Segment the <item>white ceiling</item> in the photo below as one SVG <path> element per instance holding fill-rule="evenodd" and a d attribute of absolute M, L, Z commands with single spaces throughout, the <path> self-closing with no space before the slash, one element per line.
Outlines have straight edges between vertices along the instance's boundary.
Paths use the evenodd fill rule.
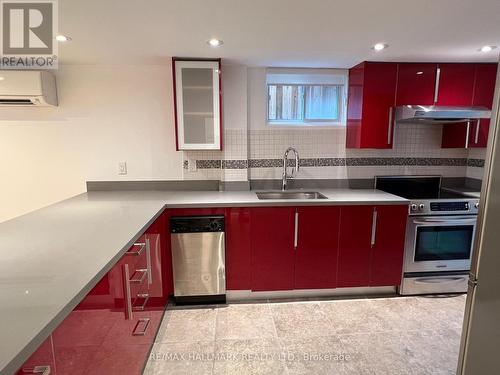
<path fill-rule="evenodd" d="M 497 61 L 499 48 L 487 54 L 478 52 L 481 45 L 490 44 L 500 46 L 500 0 L 258 0 L 59 0 L 59 28 L 61 33 L 71 36 L 73 41 L 60 46 L 61 63 L 77 64 L 160 64 L 169 62 L 169 56 L 206 57 L 223 57 L 227 63 L 244 64 L 252 66 L 313 67 L 350 67 L 363 60 L 405 61 Z M 205 43 L 211 36 L 224 40 L 224 45 L 216 50 Z M 384 42 L 390 45 L 388 49 L 376 54 L 370 47 L 377 42 Z"/>

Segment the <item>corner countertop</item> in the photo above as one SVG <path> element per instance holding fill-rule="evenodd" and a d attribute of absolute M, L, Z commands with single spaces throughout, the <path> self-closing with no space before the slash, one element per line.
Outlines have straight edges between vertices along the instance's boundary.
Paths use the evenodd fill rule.
<path fill-rule="evenodd" d="M 62 321 L 137 239 L 162 212 L 166 208 L 202 207 L 287 206 L 306 205 L 409 204 L 408 200 L 376 190 L 354 189 L 319 189 L 329 199 L 313 200 L 259 200 L 253 191 L 226 192 L 206 191 L 114 191 L 85 193 L 0 224 L 0 322 L 0 374 L 14 373 L 43 341 Z"/>

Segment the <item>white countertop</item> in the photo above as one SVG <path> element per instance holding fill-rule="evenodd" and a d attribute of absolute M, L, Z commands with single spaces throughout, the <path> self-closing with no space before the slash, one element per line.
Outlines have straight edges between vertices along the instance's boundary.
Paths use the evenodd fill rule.
<path fill-rule="evenodd" d="M 408 204 L 407 200 L 381 191 L 358 189 L 324 189 L 318 190 L 329 199 L 313 200 L 258 200 L 254 191 L 231 192 L 197 191 L 180 192 L 160 191 L 123 191 L 91 192 L 80 195 L 0 224 L 0 374 L 14 373 L 29 356 L 75 307 L 142 233 L 161 213 L 165 207 L 214 207 L 302 205 L 391 204 Z"/>

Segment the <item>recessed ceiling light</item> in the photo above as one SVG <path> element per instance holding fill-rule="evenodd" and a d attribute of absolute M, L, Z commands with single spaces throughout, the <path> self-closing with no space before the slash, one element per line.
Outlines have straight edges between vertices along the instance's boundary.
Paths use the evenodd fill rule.
<path fill-rule="evenodd" d="M 68 36 L 63 35 L 59 34 L 61 35 L 58 35 L 54 38 L 59 42 L 67 42 L 72 40 L 72 38 Z"/>
<path fill-rule="evenodd" d="M 483 52 L 488 52 L 492 51 L 492 50 L 497 48 L 496 46 L 486 45 L 482 47 L 481 47 L 480 51 Z"/>
<path fill-rule="evenodd" d="M 213 38 L 207 41 L 207 42 L 210 46 L 214 47 L 218 47 L 222 45 L 223 45 L 223 41 L 219 39 Z"/>
<path fill-rule="evenodd" d="M 0 77 L 0 81 L 2 81 L 6 79 L 4 77 Z"/>
<path fill-rule="evenodd" d="M 387 48 L 388 46 L 387 44 L 383 43 L 377 43 L 372 47 L 376 52 L 381 51 Z"/>

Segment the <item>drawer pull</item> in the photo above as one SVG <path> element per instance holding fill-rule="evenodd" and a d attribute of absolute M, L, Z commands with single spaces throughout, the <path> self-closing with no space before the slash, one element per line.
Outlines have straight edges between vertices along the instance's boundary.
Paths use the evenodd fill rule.
<path fill-rule="evenodd" d="M 125 310 L 125 315 L 126 319 L 132 319 L 133 311 L 131 297 L 130 279 L 129 272 L 129 265 L 124 263 L 123 268 L 123 279 Z"/>
<path fill-rule="evenodd" d="M 143 336 L 145 335 L 148 328 L 150 322 L 150 318 L 139 318 L 133 330 L 132 335 L 135 336 Z M 142 328 L 140 331 L 139 328 L 142 327 Z"/>
<path fill-rule="evenodd" d="M 23 368 L 22 371 L 25 374 L 32 374 L 47 375 L 51 374 L 51 367 L 50 365 L 46 365 L 44 366 L 35 366 L 32 368 Z"/>
<path fill-rule="evenodd" d="M 145 293 L 143 294 L 138 294 L 137 297 L 134 302 L 137 302 L 137 301 L 142 299 L 143 300 L 141 304 L 139 305 L 135 305 L 135 303 L 134 303 L 132 307 L 133 311 L 143 311 L 145 308 L 148 302 L 149 298 L 149 294 Z"/>
<path fill-rule="evenodd" d="M 131 256 L 140 256 L 142 253 L 146 246 L 146 244 L 144 243 L 134 243 L 134 244 L 129 251 L 128 251 L 124 254 Z M 137 248 L 139 249 L 137 250 L 133 250 Z"/>
<path fill-rule="evenodd" d="M 137 269 L 133 274 L 130 279 L 130 283 L 141 284 L 145 279 L 148 273 L 148 269 Z"/>

